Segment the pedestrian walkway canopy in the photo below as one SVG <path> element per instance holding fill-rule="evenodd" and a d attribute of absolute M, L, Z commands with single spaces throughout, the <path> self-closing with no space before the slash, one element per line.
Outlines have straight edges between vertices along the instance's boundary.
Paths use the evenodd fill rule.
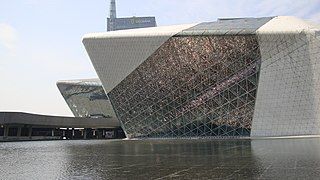
<path fill-rule="evenodd" d="M 56 116 L 42 115 L 34 114 L 19 112 L 0 112 L 0 125 L 25 125 L 50 127 L 69 128 L 116 128 L 120 127 L 120 125 L 119 121 L 115 118 L 107 118 L 101 117 L 93 118 L 71 117 Z"/>

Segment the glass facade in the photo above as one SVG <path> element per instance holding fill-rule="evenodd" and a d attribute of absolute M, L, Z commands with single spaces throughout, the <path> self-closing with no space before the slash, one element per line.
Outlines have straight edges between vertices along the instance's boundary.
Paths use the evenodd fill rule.
<path fill-rule="evenodd" d="M 166 42 L 136 69 L 111 91 L 108 95 L 118 118 L 121 122 L 128 138 L 151 138 L 190 137 L 213 136 L 249 136 L 251 128 L 260 67 L 260 54 L 257 35 L 225 35 L 221 36 L 203 35 L 178 35 L 171 38 Z"/>
<path fill-rule="evenodd" d="M 103 88 L 101 82 L 97 80 L 86 80 L 82 81 L 58 82 L 57 85 L 60 91 L 71 110 L 76 117 L 103 117 L 105 118 L 116 117 L 114 113 L 113 109 L 110 103 L 109 99 L 105 93 Z"/>

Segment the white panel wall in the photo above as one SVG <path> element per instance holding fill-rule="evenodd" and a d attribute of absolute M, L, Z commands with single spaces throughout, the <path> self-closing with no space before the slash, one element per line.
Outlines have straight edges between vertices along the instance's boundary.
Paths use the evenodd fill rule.
<path fill-rule="evenodd" d="M 95 69 L 107 93 L 109 92 L 145 60 L 165 42 L 172 36 L 183 30 L 194 26 L 195 24 L 185 25 L 163 27 L 147 28 L 129 30 L 125 30 L 101 33 L 91 34 L 85 35 L 83 39 L 84 44 Z"/>
<path fill-rule="evenodd" d="M 320 78 L 319 39 L 315 37 L 314 33 L 309 26 L 304 26 L 300 24 L 299 27 L 282 31 L 281 28 L 273 30 L 269 27 L 258 32 L 259 41 L 262 58 L 261 70 L 260 75 L 252 129 L 251 136 L 279 136 L 302 135 L 309 135 L 320 134 Z M 275 27 L 275 24 L 271 24 Z"/>

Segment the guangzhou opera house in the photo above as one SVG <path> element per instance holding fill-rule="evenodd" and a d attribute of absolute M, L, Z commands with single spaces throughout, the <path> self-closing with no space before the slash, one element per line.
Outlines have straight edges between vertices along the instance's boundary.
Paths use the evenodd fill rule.
<path fill-rule="evenodd" d="M 97 89 L 91 88 L 92 84 L 78 82 L 84 86 L 70 87 L 67 82 L 63 87 L 68 91 L 64 96 L 71 109 L 79 104 L 88 100 L 78 93 L 78 89 L 84 88 L 86 93 L 95 93 L 94 98 L 105 100 L 107 109 L 101 109 L 99 103 L 91 105 L 100 111 L 96 113 L 94 108 L 90 110 L 94 114 L 110 114 L 113 110 L 128 138 L 151 138 L 228 137 L 265 137 L 311 135 L 320 135 L 320 26 L 292 17 L 278 16 L 276 17 L 219 19 L 215 22 L 147 28 L 88 34 L 83 37 L 83 42 L 99 78 L 102 82 Z M 86 110 L 78 109 L 74 113 L 81 112 L 88 115 Z"/>

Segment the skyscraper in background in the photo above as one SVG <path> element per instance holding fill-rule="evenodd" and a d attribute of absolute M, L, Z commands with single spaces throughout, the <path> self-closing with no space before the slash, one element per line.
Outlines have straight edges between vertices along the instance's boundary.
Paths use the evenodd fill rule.
<path fill-rule="evenodd" d="M 110 0 L 110 13 L 108 18 L 107 19 L 107 31 L 114 31 L 119 30 L 132 29 L 150 27 L 156 27 L 156 21 L 155 17 L 148 16 L 146 17 L 135 17 L 121 18 L 117 18 L 116 11 L 116 4 L 115 0 Z"/>

